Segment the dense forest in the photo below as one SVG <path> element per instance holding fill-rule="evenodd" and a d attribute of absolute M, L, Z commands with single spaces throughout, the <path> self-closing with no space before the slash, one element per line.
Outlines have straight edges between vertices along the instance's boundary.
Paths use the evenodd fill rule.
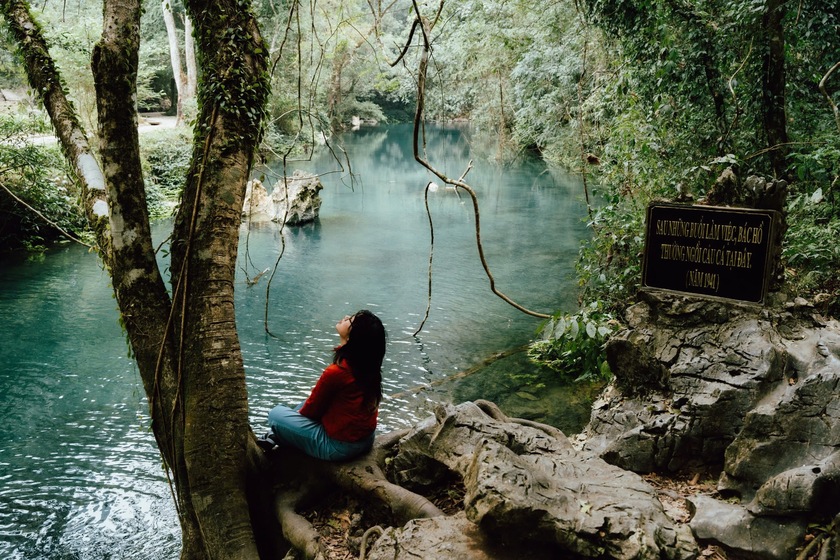
<path fill-rule="evenodd" d="M 579 269 L 584 301 L 602 300 L 611 309 L 638 281 L 643 209 L 651 199 L 689 193 L 699 200 L 724 168 L 734 166 L 740 173 L 783 178 L 791 183 L 789 205 L 791 228 L 785 250 L 788 279 L 800 292 L 830 294 L 830 308 L 837 310 L 839 289 L 831 271 L 838 265 L 836 192 L 840 167 L 840 70 L 840 16 L 824 1 L 743 0 L 738 2 L 608 1 L 552 2 L 535 11 L 528 1 L 444 3 L 431 34 L 431 52 L 425 96 L 426 118 L 438 120 L 464 119 L 496 142 L 486 157 L 503 159 L 533 154 L 583 175 L 591 191 L 593 242 L 583 249 Z M 254 6 L 271 59 L 271 91 L 263 150 L 267 158 L 311 146 L 316 135 L 331 134 L 349 126 L 353 117 L 381 122 L 411 121 L 417 94 L 415 65 L 420 49 L 411 49 L 399 59 L 412 16 L 408 2 L 372 3 L 342 0 L 307 7 L 294 3 L 256 2 Z M 24 143 L 26 135 L 48 132 L 50 127 L 34 96 L 25 103 L 8 104 L 2 115 L 3 188 L 0 195 L 2 246 L 38 248 L 62 231 L 84 238 L 85 223 L 75 205 L 76 195 L 55 152 Z M 188 123 L 195 114 L 195 95 L 184 89 L 194 50 L 183 5 L 146 2 L 142 19 L 137 101 L 139 111 L 180 111 Z M 96 112 L 88 66 L 101 21 L 101 7 L 95 2 L 35 4 L 31 6 L 40 20 L 85 129 L 92 130 Z M 189 155 L 164 139 L 150 141 L 144 152 L 150 203 L 157 212 L 167 212 L 166 200 L 176 198 Z M 0 85 L 7 91 L 26 91 L 25 78 L 7 29 L 1 28 Z"/>
<path fill-rule="evenodd" d="M 538 157 L 582 176 L 593 239 L 582 247 L 578 264 L 581 311 L 553 324 L 593 325 L 595 336 L 573 341 L 559 336 L 534 348 L 534 356 L 561 369 L 592 371 L 600 356 L 601 336 L 639 284 L 645 206 L 654 199 L 701 200 L 723 170 L 731 167 L 738 176 L 756 175 L 787 180 L 789 225 L 784 248 L 785 281 L 791 292 L 816 299 L 824 310 L 835 315 L 840 307 L 840 287 L 833 272 L 839 263 L 837 192 L 840 173 L 840 39 L 840 16 L 823 1 L 746 0 L 737 2 L 629 1 L 552 2 L 536 12 L 527 1 L 442 3 L 430 27 L 428 68 L 421 93 L 425 120 L 466 122 L 486 140 L 484 154 L 502 164 L 512 158 Z M 413 15 L 408 2 L 379 3 L 336 1 L 306 7 L 296 3 L 256 2 L 254 8 L 268 51 L 271 90 L 260 151 L 263 161 L 303 152 L 357 122 L 395 123 L 413 120 L 418 99 L 417 67 L 423 48 L 407 46 Z M 24 95 L 22 102 L 6 102 L 0 118 L 2 185 L 0 192 L 0 245 L 5 252 L 23 247 L 37 254 L 60 236 L 92 243 L 79 203 L 78 189 L 66 173 L 58 149 L 29 144 L 28 136 L 50 133 L 51 124 L 27 85 L 11 34 L 0 27 L 0 88 Z M 188 126 L 196 116 L 196 74 L 192 26 L 182 4 L 146 3 L 142 17 L 136 106 L 141 113 L 168 113 Z M 85 130 L 95 129 L 94 83 L 87 69 L 102 17 L 97 3 L 59 4 L 33 5 Z M 189 126 L 147 136 L 141 148 L 148 203 L 151 216 L 167 216 L 180 195 L 189 161 Z"/>

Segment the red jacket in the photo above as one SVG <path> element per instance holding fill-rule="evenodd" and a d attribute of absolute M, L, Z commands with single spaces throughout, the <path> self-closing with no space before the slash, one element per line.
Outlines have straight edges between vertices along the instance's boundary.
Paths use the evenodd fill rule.
<path fill-rule="evenodd" d="M 375 403 L 365 405 L 363 392 L 356 382 L 346 361 L 339 364 L 331 364 L 324 371 L 299 412 L 303 415 L 322 424 L 328 436 L 339 441 L 354 442 L 369 436 L 376 428 L 378 409 Z"/>

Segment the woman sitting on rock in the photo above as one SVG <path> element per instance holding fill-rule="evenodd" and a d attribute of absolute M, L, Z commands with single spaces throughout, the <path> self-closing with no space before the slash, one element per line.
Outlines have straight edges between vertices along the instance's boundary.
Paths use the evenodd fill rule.
<path fill-rule="evenodd" d="M 269 412 L 268 421 L 271 431 L 257 441 L 263 449 L 270 450 L 277 446 L 288 445 L 299 449 L 311 456 L 328 461 L 337 461 L 351 459 L 369 450 L 373 444 L 379 405 L 382 398 L 381 371 L 386 345 L 386 332 L 380 319 L 369 310 L 361 310 L 353 315 L 344 317 L 335 327 L 341 341 L 335 349 L 333 362 L 324 371 L 305 402 L 294 409 L 279 404 Z"/>

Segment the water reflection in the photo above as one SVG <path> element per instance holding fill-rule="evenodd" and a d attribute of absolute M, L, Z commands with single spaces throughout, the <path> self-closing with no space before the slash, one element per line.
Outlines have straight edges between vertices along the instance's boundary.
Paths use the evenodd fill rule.
<path fill-rule="evenodd" d="M 328 361 L 337 338 L 332 326 L 345 313 L 369 307 L 383 319 L 390 336 L 384 374 L 386 399 L 381 414 L 382 430 L 403 427 L 425 416 L 436 400 L 488 397 L 499 401 L 521 392 L 509 374 L 524 366 L 499 361 L 495 369 L 451 384 L 440 382 L 493 354 L 526 343 L 540 323 L 493 296 L 476 253 L 473 207 L 467 198 L 443 187 L 429 199 L 435 234 L 432 304 L 429 319 L 418 337 L 411 336 L 423 319 L 428 287 L 429 231 L 422 190 L 433 177 L 412 161 L 410 127 L 364 129 L 343 139 L 355 175 L 340 171 L 324 175 L 323 205 L 319 222 L 285 232 L 286 249 L 266 295 L 269 273 L 249 288 L 244 279 L 276 264 L 282 243 L 276 226 L 243 225 L 236 315 L 245 361 L 252 421 L 259 428 L 273 404 L 302 401 Z M 4 334 L 0 352 L 0 419 L 5 431 L 0 448 L 0 557 L 12 559 L 177 558 L 180 534 L 160 459 L 151 436 L 141 382 L 127 351 L 107 277 L 96 257 L 79 247 L 68 246 L 52 252 L 43 262 L 6 262 L 0 269 L 0 323 Z M 480 196 L 482 239 L 498 288 L 527 307 L 545 311 L 574 307 L 573 263 L 585 232 L 578 184 L 536 162 L 503 167 L 476 161 L 467 178 Z M 470 139 L 455 129 L 428 130 L 426 153 L 452 176 L 461 176 L 470 159 Z M 337 168 L 330 156 L 320 153 L 311 161 L 293 166 L 323 173 Z M 264 328 L 266 306 L 271 336 Z"/>

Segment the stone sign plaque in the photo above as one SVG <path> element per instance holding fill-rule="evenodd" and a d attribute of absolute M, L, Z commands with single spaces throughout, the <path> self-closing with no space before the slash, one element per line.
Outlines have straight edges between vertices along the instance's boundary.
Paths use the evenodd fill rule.
<path fill-rule="evenodd" d="M 768 283 L 775 211 L 728 207 L 664 204 L 655 203 L 648 206 L 642 281 L 643 287 L 737 300 L 753 303 L 763 303 Z"/>

